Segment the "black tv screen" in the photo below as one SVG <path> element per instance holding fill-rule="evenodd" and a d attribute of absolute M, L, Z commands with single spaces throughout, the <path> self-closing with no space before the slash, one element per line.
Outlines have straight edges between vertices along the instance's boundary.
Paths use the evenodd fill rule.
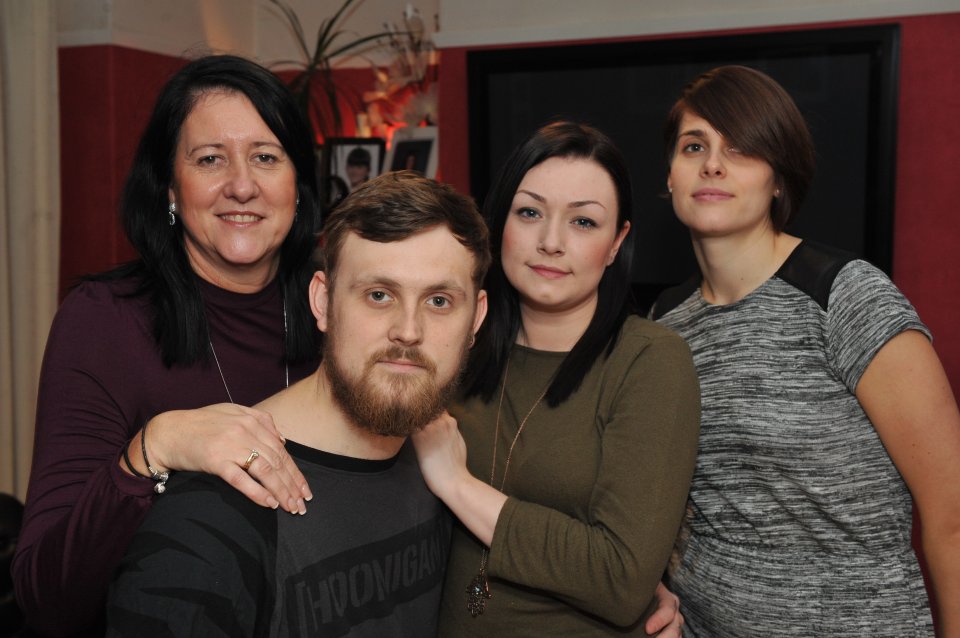
<path fill-rule="evenodd" d="M 891 270 L 899 26 L 884 26 L 781 32 L 734 36 L 485 50 L 468 52 L 471 192 L 481 203 L 494 175 L 512 148 L 537 127 L 560 117 L 593 124 L 611 136 L 627 157 L 635 193 L 634 226 L 638 233 L 638 249 L 632 278 L 642 307 L 664 287 L 681 282 L 697 270 L 687 231 L 675 218 L 665 194 L 666 168 L 662 138 L 663 119 L 685 85 L 702 72 L 719 65 L 744 64 L 771 75 L 792 95 L 810 125 L 817 149 L 817 173 L 803 207 L 787 232 L 856 252 L 890 274 Z"/>

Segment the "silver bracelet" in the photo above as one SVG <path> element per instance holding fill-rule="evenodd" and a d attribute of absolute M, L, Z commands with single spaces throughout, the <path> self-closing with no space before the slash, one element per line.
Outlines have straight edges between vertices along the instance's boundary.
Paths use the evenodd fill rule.
<path fill-rule="evenodd" d="M 144 462 L 152 478 L 156 483 L 153 488 L 156 494 L 160 494 L 164 493 L 166 489 L 166 483 L 169 478 L 169 472 L 165 471 L 159 472 L 151 466 L 147 456 L 145 441 L 146 430 L 149 421 L 143 425 L 141 433 L 141 448 Z"/>

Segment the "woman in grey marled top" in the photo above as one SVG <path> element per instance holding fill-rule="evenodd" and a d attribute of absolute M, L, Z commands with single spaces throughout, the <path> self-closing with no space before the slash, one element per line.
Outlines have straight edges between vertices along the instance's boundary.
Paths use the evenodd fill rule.
<path fill-rule="evenodd" d="M 910 538 L 913 501 L 922 517 L 922 538 L 942 636 L 960 635 L 960 413 L 928 333 L 909 303 L 882 272 L 853 256 L 807 242 L 782 231 L 800 205 L 814 172 L 813 144 L 807 126 L 789 95 L 772 78 L 746 67 L 719 67 L 699 77 L 686 88 L 669 115 L 665 131 L 670 190 L 677 217 L 689 228 L 701 273 L 699 280 L 663 293 L 653 315 L 688 339 L 700 377 L 703 406 L 699 454 L 684 525 L 669 576 L 687 621 L 686 634 L 701 636 L 841 635 L 932 636 L 930 607 Z"/>

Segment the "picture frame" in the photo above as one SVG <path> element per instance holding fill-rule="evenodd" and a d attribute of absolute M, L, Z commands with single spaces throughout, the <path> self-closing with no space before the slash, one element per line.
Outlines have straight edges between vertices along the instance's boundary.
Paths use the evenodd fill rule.
<path fill-rule="evenodd" d="M 326 175 L 330 176 L 332 182 L 337 182 L 338 189 L 343 190 L 342 197 L 346 195 L 362 183 L 379 175 L 383 172 L 384 163 L 385 139 L 377 137 L 340 137 L 338 138 L 328 138 L 324 147 L 324 157 L 323 161 Z"/>
<path fill-rule="evenodd" d="M 406 127 L 395 130 L 390 148 L 387 152 L 385 165 L 389 171 L 393 171 L 409 169 L 422 173 L 425 177 L 434 179 L 437 173 L 438 159 L 438 129 L 435 125 L 424 127 Z"/>

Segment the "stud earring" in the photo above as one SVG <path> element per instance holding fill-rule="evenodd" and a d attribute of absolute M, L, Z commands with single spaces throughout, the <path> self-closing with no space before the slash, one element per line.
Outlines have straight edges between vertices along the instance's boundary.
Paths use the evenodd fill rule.
<path fill-rule="evenodd" d="M 176 223 L 176 206 L 175 202 L 170 202 L 168 207 L 169 223 L 170 226 L 174 226 Z"/>
<path fill-rule="evenodd" d="M 668 193 L 672 194 L 672 187 L 668 185 Z"/>

